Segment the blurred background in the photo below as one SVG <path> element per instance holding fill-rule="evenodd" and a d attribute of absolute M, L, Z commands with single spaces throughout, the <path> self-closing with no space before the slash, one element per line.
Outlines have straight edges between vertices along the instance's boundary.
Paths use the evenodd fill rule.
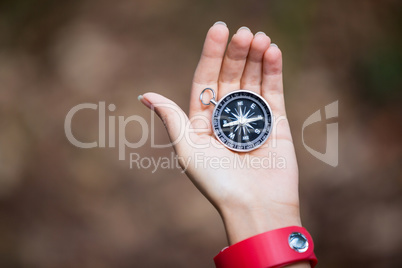
<path fill-rule="evenodd" d="M 150 91 L 158 92 L 176 101 L 184 110 L 188 109 L 189 91 L 192 78 L 207 30 L 217 20 L 225 21 L 233 34 L 240 27 L 246 25 L 254 32 L 265 31 L 282 50 L 284 57 L 284 74 L 287 108 L 299 161 L 302 216 L 303 223 L 314 237 L 320 267 L 402 267 L 402 110 L 401 106 L 402 96 L 402 6 L 399 0 L 316 1 L 312 0 L 189 1 L 179 0 L 79 0 L 62 1 L 42 0 L 1 0 L 0 5 L 0 267 L 39 267 L 43 268 L 86 267 L 214 267 L 212 259 L 227 243 L 222 223 L 217 212 L 177 167 L 157 170 L 130 168 L 128 154 L 136 153 L 143 157 L 171 157 L 172 148 L 151 148 L 150 134 L 145 145 L 137 149 L 126 149 L 126 160 L 119 161 L 117 148 L 80 149 L 71 144 L 64 133 L 64 120 L 69 110 L 80 103 L 115 104 L 116 111 L 106 110 L 106 116 L 141 116 L 150 124 L 152 114 L 136 100 L 138 95 Z M 338 99 L 340 117 L 329 121 L 339 123 L 339 166 L 331 167 L 308 153 L 302 142 L 302 125 L 309 115 Z M 73 134 L 82 142 L 98 141 L 98 111 L 86 109 L 73 119 Z M 326 121 L 305 128 L 305 142 L 316 151 L 325 152 Z M 136 143 L 142 135 L 139 123 L 130 123 L 126 129 L 127 139 Z M 154 141 L 159 144 L 169 142 L 162 123 L 156 119 Z"/>

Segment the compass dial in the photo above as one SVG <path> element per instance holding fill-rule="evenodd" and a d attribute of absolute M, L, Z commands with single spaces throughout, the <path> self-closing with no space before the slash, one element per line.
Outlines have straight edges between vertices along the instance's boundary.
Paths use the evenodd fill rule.
<path fill-rule="evenodd" d="M 213 114 L 213 128 L 216 136 L 227 148 L 237 151 L 250 151 L 262 145 L 268 138 L 272 128 L 272 113 L 270 107 L 264 99 L 258 95 L 250 91 L 242 90 L 238 90 L 228 94 L 221 99 L 215 108 Z"/>

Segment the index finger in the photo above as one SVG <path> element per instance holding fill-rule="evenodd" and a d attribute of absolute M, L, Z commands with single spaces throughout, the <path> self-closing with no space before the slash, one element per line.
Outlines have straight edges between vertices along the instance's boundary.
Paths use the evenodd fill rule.
<path fill-rule="evenodd" d="M 200 94 L 203 89 L 208 87 L 215 90 L 216 95 L 218 95 L 218 81 L 222 63 L 225 52 L 229 34 L 229 31 L 225 23 L 221 22 L 216 22 L 209 30 L 206 37 L 202 53 L 194 75 L 190 103 L 190 113 L 189 111 L 190 118 L 195 115 L 204 115 L 210 117 L 212 110 L 207 108 L 210 106 L 202 105 L 199 99 Z"/>

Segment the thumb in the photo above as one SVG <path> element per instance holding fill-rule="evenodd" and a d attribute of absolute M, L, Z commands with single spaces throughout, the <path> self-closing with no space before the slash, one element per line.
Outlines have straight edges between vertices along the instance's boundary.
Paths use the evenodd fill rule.
<path fill-rule="evenodd" d="M 176 103 L 165 97 L 156 93 L 147 93 L 138 97 L 139 101 L 141 102 L 150 109 L 155 111 L 158 116 L 164 124 L 167 130 L 168 134 L 173 146 L 178 150 L 175 151 L 179 154 L 182 149 L 187 146 L 185 139 L 185 134 L 188 127 L 189 120 L 185 113 Z"/>

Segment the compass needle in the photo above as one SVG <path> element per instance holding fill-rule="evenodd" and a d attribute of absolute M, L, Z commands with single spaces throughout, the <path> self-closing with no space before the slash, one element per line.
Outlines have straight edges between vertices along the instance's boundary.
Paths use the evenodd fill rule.
<path fill-rule="evenodd" d="M 227 127 L 237 125 L 239 124 L 239 121 L 233 121 L 225 124 L 223 124 L 223 127 Z"/>

